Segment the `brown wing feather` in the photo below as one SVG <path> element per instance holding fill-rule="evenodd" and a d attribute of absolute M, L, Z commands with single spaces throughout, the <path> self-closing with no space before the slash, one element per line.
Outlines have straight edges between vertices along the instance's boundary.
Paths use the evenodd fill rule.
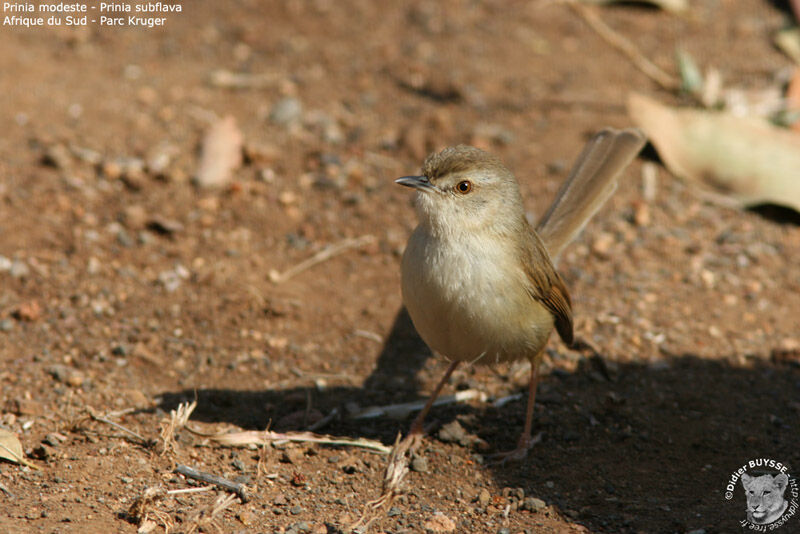
<path fill-rule="evenodd" d="M 553 314 L 555 322 L 555 328 L 564 342 L 570 345 L 574 340 L 571 300 L 567 289 L 562 279 L 555 269 L 548 253 L 540 238 L 527 223 L 529 238 L 523 251 L 523 263 L 529 282 L 528 293 Z"/>

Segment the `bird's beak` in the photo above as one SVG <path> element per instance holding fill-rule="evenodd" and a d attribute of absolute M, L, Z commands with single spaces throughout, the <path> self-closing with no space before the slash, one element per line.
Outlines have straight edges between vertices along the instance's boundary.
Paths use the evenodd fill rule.
<path fill-rule="evenodd" d="M 421 191 L 439 191 L 429 180 L 426 176 L 405 176 L 395 180 L 395 183 L 408 187 L 415 188 Z"/>

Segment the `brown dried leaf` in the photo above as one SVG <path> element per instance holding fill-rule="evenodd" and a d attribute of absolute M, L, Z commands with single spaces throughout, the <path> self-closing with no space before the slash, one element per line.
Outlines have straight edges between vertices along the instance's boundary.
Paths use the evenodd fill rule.
<path fill-rule="evenodd" d="M 800 181 L 796 178 L 800 166 L 800 136 L 790 131 L 776 127 L 761 119 L 743 118 L 724 113 L 690 109 L 673 109 L 643 95 L 632 93 L 628 102 L 629 113 L 638 126 L 642 128 L 658 151 L 661 158 L 673 174 L 705 183 L 732 197 L 744 206 L 770 203 L 790 207 L 800 212 Z"/>
<path fill-rule="evenodd" d="M 5 459 L 14 463 L 18 463 L 35 469 L 39 469 L 38 467 L 25 459 L 21 443 L 16 434 L 0 428 L 0 458 Z"/>

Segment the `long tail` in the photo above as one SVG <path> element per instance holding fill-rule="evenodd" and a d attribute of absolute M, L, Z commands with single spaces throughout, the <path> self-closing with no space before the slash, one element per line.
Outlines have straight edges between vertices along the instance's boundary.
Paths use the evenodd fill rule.
<path fill-rule="evenodd" d="M 571 173 L 560 189 L 550 207 L 538 224 L 536 228 L 554 262 L 563 250 L 578 234 L 589 220 L 615 191 L 618 177 L 622 171 L 636 156 L 643 147 L 646 141 L 644 134 L 639 130 L 634 128 L 622 130 L 607 128 L 596 134 L 588 143 L 578 158 Z"/>

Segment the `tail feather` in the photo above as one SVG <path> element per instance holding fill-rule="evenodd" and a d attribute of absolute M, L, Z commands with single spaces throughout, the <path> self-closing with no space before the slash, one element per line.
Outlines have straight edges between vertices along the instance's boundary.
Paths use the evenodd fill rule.
<path fill-rule="evenodd" d="M 563 250 L 579 233 L 585 225 L 614 192 L 617 186 L 617 178 L 627 165 L 635 158 L 646 142 L 644 134 L 638 129 L 615 130 L 607 128 L 598 133 L 591 139 L 578 158 L 571 173 L 562 186 L 550 207 L 538 224 L 536 229 L 554 262 Z"/>

